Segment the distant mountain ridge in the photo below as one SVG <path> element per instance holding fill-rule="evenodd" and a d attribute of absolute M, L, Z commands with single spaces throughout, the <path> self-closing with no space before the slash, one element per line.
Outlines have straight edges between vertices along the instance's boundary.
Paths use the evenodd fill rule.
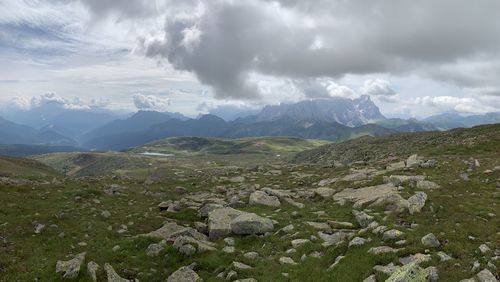
<path fill-rule="evenodd" d="M 431 116 L 423 120 L 425 122 L 430 123 L 434 125 L 438 128 L 443 130 L 462 127 L 465 128 L 473 127 L 478 125 L 487 124 L 491 124 L 500 123 L 500 112 L 487 113 L 483 115 L 471 115 L 465 116 L 460 114 L 456 112 L 450 112 L 437 115 Z"/>
<path fill-rule="evenodd" d="M 306 100 L 291 104 L 283 104 L 264 107 L 260 113 L 256 117 L 256 121 L 272 121 L 286 118 L 293 121 L 315 121 L 334 122 L 348 126 L 358 126 L 385 119 L 385 117 L 381 114 L 379 109 L 371 100 L 369 96 L 364 95 L 359 98 L 352 99 L 336 97 L 319 99 Z"/>
<path fill-rule="evenodd" d="M 17 124 L 0 117 L 0 144 L 34 144 L 47 145 L 70 146 L 76 146 L 76 141 L 70 138 L 64 136 L 56 132 L 49 129 L 44 129 L 40 130 L 24 125 Z"/>

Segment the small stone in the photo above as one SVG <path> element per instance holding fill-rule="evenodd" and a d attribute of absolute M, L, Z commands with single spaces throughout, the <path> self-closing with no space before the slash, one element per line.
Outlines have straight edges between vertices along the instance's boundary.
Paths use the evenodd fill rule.
<path fill-rule="evenodd" d="M 34 233 L 36 234 L 40 234 L 45 228 L 45 225 L 43 224 L 37 224 L 35 225 L 35 229 Z"/>
<path fill-rule="evenodd" d="M 250 266 L 240 262 L 233 262 L 232 264 L 235 269 L 240 270 L 248 270 L 254 268 Z"/>
<path fill-rule="evenodd" d="M 383 235 L 383 239 L 384 241 L 397 239 L 404 235 L 404 233 L 396 229 L 392 229 L 392 230 L 385 231 Z"/>
<path fill-rule="evenodd" d="M 257 252 L 248 252 L 243 255 L 243 256 L 248 259 L 253 260 L 257 259 L 259 255 Z"/>
<path fill-rule="evenodd" d="M 279 263 L 282 265 L 297 265 L 297 264 L 292 258 L 288 257 L 282 257 L 279 259 Z"/>
<path fill-rule="evenodd" d="M 441 245 L 439 241 L 435 236 L 434 234 L 430 233 L 422 237 L 421 241 L 424 246 L 429 247 L 436 248 L 441 246 L 439 245 Z"/>
<path fill-rule="evenodd" d="M 226 237 L 224 240 L 225 243 L 229 246 L 233 246 L 235 245 L 235 241 L 234 238 L 230 237 Z"/>
<path fill-rule="evenodd" d="M 296 248 L 305 244 L 310 243 L 311 243 L 311 241 L 307 239 L 294 239 L 296 240 L 292 240 L 291 243 L 294 248 Z"/>
<path fill-rule="evenodd" d="M 447 261 L 452 259 L 452 257 L 445 253 L 446 252 L 441 251 L 437 253 L 437 255 L 440 259 L 441 262 Z"/>
<path fill-rule="evenodd" d="M 360 246 L 364 245 L 367 241 L 366 239 L 360 237 L 356 237 L 354 238 L 350 241 L 348 246 L 351 247 L 356 246 Z"/>
<path fill-rule="evenodd" d="M 116 252 L 120 250 L 122 248 L 118 245 L 116 245 L 111 249 L 115 252 Z"/>
<path fill-rule="evenodd" d="M 233 246 L 226 246 L 221 250 L 225 253 L 231 254 L 235 252 L 235 247 Z"/>
<path fill-rule="evenodd" d="M 485 244 L 481 244 L 479 247 L 480 252 L 481 252 L 483 255 L 488 253 L 492 250 Z"/>
<path fill-rule="evenodd" d="M 101 215 L 103 218 L 107 219 L 107 218 L 111 217 L 111 213 L 108 211 L 106 210 L 102 212 Z"/>
<path fill-rule="evenodd" d="M 177 270 L 168 277 L 167 282 L 201 282 L 202 280 L 193 269 L 187 266 L 183 266 Z"/>

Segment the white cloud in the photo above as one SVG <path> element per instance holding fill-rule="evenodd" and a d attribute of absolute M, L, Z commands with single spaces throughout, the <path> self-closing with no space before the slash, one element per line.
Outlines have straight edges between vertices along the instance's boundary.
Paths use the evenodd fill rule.
<path fill-rule="evenodd" d="M 351 98 L 351 99 L 359 97 L 359 95 L 352 89 L 347 86 L 337 84 L 333 81 L 329 80 L 324 83 L 326 89 L 328 93 L 331 97 L 336 97 Z"/>
<path fill-rule="evenodd" d="M 158 97 L 154 95 L 149 95 L 137 94 L 133 96 L 133 100 L 135 107 L 141 110 L 163 111 L 167 111 L 170 105 L 170 100 L 171 99 Z"/>
<path fill-rule="evenodd" d="M 378 79 L 370 79 L 365 81 L 364 84 L 361 89 L 361 93 L 372 96 L 391 96 L 396 94 L 396 93 L 392 88 L 392 86 L 390 82 L 386 80 L 377 78 Z"/>
<path fill-rule="evenodd" d="M 424 96 L 422 97 L 417 97 L 415 100 L 415 104 L 421 106 L 431 107 L 435 108 L 440 111 L 447 111 L 452 110 L 465 113 L 484 113 L 488 112 L 495 111 L 494 107 L 489 106 L 478 99 L 470 97 L 441 96 L 432 97 L 430 96 Z"/>

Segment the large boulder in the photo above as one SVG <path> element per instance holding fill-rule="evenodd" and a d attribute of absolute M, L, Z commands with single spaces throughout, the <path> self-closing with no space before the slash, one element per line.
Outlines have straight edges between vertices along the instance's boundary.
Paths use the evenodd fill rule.
<path fill-rule="evenodd" d="M 64 272 L 63 277 L 69 279 L 73 279 L 77 277 L 79 273 L 81 267 L 85 260 L 86 253 L 84 252 L 77 255 L 72 259 L 67 261 L 57 261 L 56 266 L 56 273 Z"/>
<path fill-rule="evenodd" d="M 224 208 L 216 209 L 208 213 L 208 230 L 210 239 L 215 239 L 227 236 L 232 233 L 231 224 L 232 220 L 244 212 L 231 208 L 228 207 Z"/>
<path fill-rule="evenodd" d="M 356 207 L 360 207 L 365 204 L 373 202 L 381 198 L 385 198 L 398 193 L 397 187 L 390 183 L 382 184 L 383 185 L 372 186 L 355 189 L 349 188 L 335 194 L 333 197 L 334 200 L 340 202 L 346 201 L 353 202 Z"/>
<path fill-rule="evenodd" d="M 268 232 L 272 232 L 274 228 L 272 220 L 267 218 L 262 217 L 252 213 L 245 213 L 238 216 L 232 220 L 230 225 L 232 232 L 236 234 L 243 235 L 263 234 Z"/>
<path fill-rule="evenodd" d="M 272 196 L 262 191 L 255 191 L 250 195 L 249 200 L 249 204 L 252 205 L 263 205 L 271 207 L 279 207 L 282 205 L 281 204 L 279 200 L 276 196 Z"/>
<path fill-rule="evenodd" d="M 191 269 L 190 267 L 185 266 L 180 268 L 173 273 L 168 277 L 167 282 L 198 282 L 203 280 L 198 276 L 196 272 Z"/>
<path fill-rule="evenodd" d="M 332 197 L 336 192 L 336 190 L 330 188 L 322 187 L 321 187 L 314 190 L 314 193 L 325 199 L 331 199 Z"/>
<path fill-rule="evenodd" d="M 144 236 L 163 240 L 168 241 L 174 241 L 177 237 L 182 236 L 189 236 L 194 238 L 198 240 L 204 240 L 204 241 L 208 240 L 207 236 L 190 227 L 181 226 L 174 222 L 167 222 L 161 228 L 146 234 L 141 235 Z"/>

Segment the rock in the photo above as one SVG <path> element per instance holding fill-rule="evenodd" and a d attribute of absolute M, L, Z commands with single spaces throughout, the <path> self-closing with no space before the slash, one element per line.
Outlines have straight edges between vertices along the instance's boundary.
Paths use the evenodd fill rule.
<path fill-rule="evenodd" d="M 232 232 L 231 225 L 232 220 L 242 214 L 244 212 L 231 208 L 220 208 L 209 212 L 208 217 L 208 230 L 210 239 L 215 239 L 229 235 Z"/>
<path fill-rule="evenodd" d="M 236 280 L 233 282 L 258 282 L 256 279 L 252 278 L 245 278 L 247 279 L 242 279 Z"/>
<path fill-rule="evenodd" d="M 331 228 L 338 229 L 349 229 L 354 228 L 354 224 L 353 224 L 350 222 L 346 222 L 332 221 L 328 221 L 328 225 L 329 224 Z"/>
<path fill-rule="evenodd" d="M 314 222 L 306 221 L 305 224 L 318 230 L 321 230 L 327 232 L 331 232 L 331 228 L 329 224 L 328 223 L 318 222 Z"/>
<path fill-rule="evenodd" d="M 355 246 L 361 246 L 365 244 L 368 240 L 360 237 L 356 237 L 354 238 L 350 241 L 348 246 L 350 247 Z"/>
<path fill-rule="evenodd" d="M 237 279 L 235 278 L 239 275 L 238 274 L 236 271 L 232 270 L 228 272 L 225 279 L 228 281 L 232 281 Z"/>
<path fill-rule="evenodd" d="M 96 263 L 92 261 L 87 264 L 87 271 L 88 275 L 92 281 L 96 282 L 97 280 L 97 272 L 99 268 L 99 265 Z"/>
<path fill-rule="evenodd" d="M 292 232 L 294 229 L 294 225 L 292 224 L 290 224 L 286 226 L 281 229 L 283 232 L 288 233 Z"/>
<path fill-rule="evenodd" d="M 429 247 L 435 248 L 440 247 L 440 243 L 438 239 L 436 238 L 434 234 L 430 233 L 422 237 L 421 241 L 424 246 Z"/>
<path fill-rule="evenodd" d="M 477 276 L 480 282 L 496 282 L 498 281 L 492 273 L 487 269 L 484 269 L 478 273 Z"/>
<path fill-rule="evenodd" d="M 429 274 L 427 270 L 422 268 L 415 263 L 411 263 L 404 266 L 395 271 L 385 282 L 427 282 Z"/>
<path fill-rule="evenodd" d="M 84 263 L 86 254 L 85 252 L 84 252 L 77 255 L 72 259 L 67 261 L 57 261 L 56 266 L 56 273 L 64 272 L 63 277 L 69 279 L 73 279 L 77 277 L 79 273 L 82 264 Z"/>
<path fill-rule="evenodd" d="M 288 257 L 282 257 L 279 259 L 279 263 L 282 265 L 297 265 L 297 264 L 292 258 Z"/>
<path fill-rule="evenodd" d="M 208 240 L 207 236 L 190 227 L 181 226 L 174 222 L 167 222 L 160 228 L 156 230 L 146 234 L 140 235 L 143 236 L 150 237 L 160 239 L 167 241 L 174 241 L 177 237 L 182 236 L 189 236 L 198 240 L 202 240 L 204 241 Z"/>
<path fill-rule="evenodd" d="M 333 199 L 338 202 L 345 201 L 353 202 L 356 207 L 361 207 L 365 204 L 373 202 L 381 198 L 385 198 L 398 193 L 397 187 L 390 183 L 374 186 L 364 187 L 355 189 L 349 188 L 343 190 L 333 195 Z"/>
<path fill-rule="evenodd" d="M 240 270 L 248 270 L 254 268 L 250 266 L 240 262 L 233 262 L 232 265 L 235 269 Z"/>
<path fill-rule="evenodd" d="M 404 233 L 396 229 L 392 229 L 392 230 L 385 231 L 383 234 L 383 240 L 385 241 L 389 240 L 393 240 L 398 239 L 404 235 Z"/>
<path fill-rule="evenodd" d="M 229 246 L 233 246 L 235 245 L 235 241 L 234 238 L 230 237 L 225 237 L 227 238 L 223 238 L 225 239 L 223 240 L 225 244 L 227 244 Z"/>
<path fill-rule="evenodd" d="M 318 195 L 324 199 L 331 199 L 332 197 L 336 192 L 336 190 L 329 188 L 322 187 L 314 189 L 314 193 L 317 195 Z"/>
<path fill-rule="evenodd" d="M 333 264 L 330 265 L 327 269 L 327 271 L 334 269 L 340 262 L 341 260 L 345 258 L 345 256 L 337 256 Z"/>
<path fill-rule="evenodd" d="M 250 195 L 249 200 L 249 205 L 262 205 L 276 208 L 281 206 L 281 204 L 279 200 L 276 196 L 271 196 L 266 193 L 262 191 L 255 191 Z"/>
<path fill-rule="evenodd" d="M 246 179 L 242 176 L 235 176 L 237 177 L 233 177 L 229 179 L 230 182 L 235 183 L 243 183 L 245 180 Z"/>
<path fill-rule="evenodd" d="M 243 255 L 243 256 L 248 259 L 253 260 L 257 259 L 259 255 L 257 252 L 248 252 Z"/>
<path fill-rule="evenodd" d="M 291 243 L 294 248 L 296 248 L 305 244 L 311 243 L 311 241 L 307 239 L 294 239 L 296 240 L 292 240 Z"/>
<path fill-rule="evenodd" d="M 391 247 L 387 246 L 380 246 L 378 247 L 373 247 L 368 250 L 368 253 L 376 255 L 388 253 L 396 253 L 403 249 L 395 249 Z"/>
<path fill-rule="evenodd" d="M 419 213 L 421 210 L 425 205 L 427 198 L 427 194 L 423 192 L 417 192 L 415 195 L 411 196 L 408 200 L 408 209 L 410 214 Z"/>
<path fill-rule="evenodd" d="M 373 269 L 378 272 L 385 273 L 383 274 L 390 275 L 392 274 L 401 268 L 398 266 L 396 266 L 392 263 L 389 264 L 384 266 L 378 265 L 374 266 Z"/>
<path fill-rule="evenodd" d="M 374 217 L 369 215 L 364 212 L 355 210 L 352 211 L 352 212 L 355 217 L 357 221 L 360 225 L 362 227 L 366 227 L 371 223 L 374 221 Z"/>
<path fill-rule="evenodd" d="M 318 236 L 325 242 L 321 245 L 324 247 L 328 247 L 331 246 L 336 245 L 344 241 L 349 235 L 349 233 L 345 233 L 345 232 L 340 231 L 333 234 L 326 234 L 322 232 L 318 232 Z"/>
<path fill-rule="evenodd" d="M 406 167 L 410 168 L 419 167 L 423 162 L 423 161 L 422 157 L 421 157 L 416 154 L 412 155 L 406 160 Z"/>
<path fill-rule="evenodd" d="M 437 166 L 438 162 L 436 160 L 430 159 L 432 160 L 428 160 L 420 165 L 422 166 L 420 167 L 425 168 L 433 168 Z"/>
<path fill-rule="evenodd" d="M 306 206 L 302 203 L 295 201 L 291 198 L 287 197 L 284 197 L 283 200 L 284 201 L 289 204 L 297 208 L 301 209 L 305 207 Z"/>
<path fill-rule="evenodd" d="M 104 268 L 106 272 L 108 282 L 132 282 L 131 280 L 125 279 L 119 276 L 111 265 L 107 263 L 105 263 Z"/>
<path fill-rule="evenodd" d="M 419 189 L 428 190 L 433 189 L 437 189 L 441 186 L 434 182 L 425 180 L 421 180 L 416 183 L 416 188 Z"/>
<path fill-rule="evenodd" d="M 424 175 L 391 175 L 388 177 L 384 177 L 384 182 L 387 183 L 391 183 L 396 186 L 399 186 L 406 183 L 412 183 L 426 179 Z"/>
<path fill-rule="evenodd" d="M 318 186 L 322 187 L 331 185 L 331 184 L 336 182 L 337 180 L 338 182 L 338 178 L 330 178 L 321 180 L 318 182 Z"/>
<path fill-rule="evenodd" d="M 432 259 L 431 255 L 418 253 L 414 255 L 410 255 L 406 257 L 400 258 L 399 261 L 401 264 L 406 265 L 412 263 L 421 264 L 419 263 L 428 262 L 432 260 Z"/>
<path fill-rule="evenodd" d="M 183 266 L 177 270 L 168 277 L 167 282 L 201 282 L 202 280 L 197 274 L 197 273 L 187 266 Z"/>
<path fill-rule="evenodd" d="M 103 190 L 105 194 L 110 196 L 115 195 L 119 195 L 122 190 L 124 190 L 124 188 L 117 184 L 111 184 Z"/>
<path fill-rule="evenodd" d="M 362 282 L 377 282 L 376 276 L 377 275 L 373 274 L 363 280 Z"/>
<path fill-rule="evenodd" d="M 39 234 L 45 229 L 45 225 L 43 224 L 36 224 L 34 230 L 35 228 L 34 232 L 35 234 Z"/>
<path fill-rule="evenodd" d="M 173 247 L 180 251 L 182 253 L 187 256 L 194 254 L 197 250 L 200 254 L 201 253 L 208 251 L 214 251 L 216 250 L 215 245 L 214 243 L 204 240 L 199 240 L 194 238 L 190 236 L 180 236 L 175 239 L 175 240 L 173 244 Z M 194 248 L 194 253 L 193 251 Z"/>
<path fill-rule="evenodd" d="M 235 252 L 235 247 L 233 246 L 226 246 L 221 250 L 225 253 L 231 254 Z"/>
<path fill-rule="evenodd" d="M 184 244 L 178 248 L 178 250 L 182 255 L 187 256 L 191 256 L 196 253 L 196 249 L 193 245 L 189 244 Z"/>
<path fill-rule="evenodd" d="M 437 255 L 440 259 L 441 262 L 447 261 L 452 259 L 452 257 L 445 253 L 446 252 L 440 251 L 437 254 Z"/>
<path fill-rule="evenodd" d="M 101 213 L 101 217 L 105 218 L 106 219 L 110 217 L 111 217 L 111 213 L 108 211 L 106 210 Z"/>
<path fill-rule="evenodd" d="M 369 206 L 372 207 L 383 207 L 386 209 L 384 210 L 392 211 L 397 213 L 401 213 L 408 209 L 409 204 L 407 200 L 402 197 L 401 195 L 394 193 L 395 194 L 390 194 L 379 198 Z"/>
<path fill-rule="evenodd" d="M 202 218 L 204 218 L 208 217 L 209 213 L 214 210 L 216 209 L 223 208 L 223 206 L 219 204 L 211 203 L 206 203 L 208 204 L 204 204 L 198 211 L 198 216 Z"/>
<path fill-rule="evenodd" d="M 244 213 L 233 219 L 230 224 L 232 232 L 239 235 L 246 235 L 263 234 L 267 232 L 272 232 L 274 227 L 272 220 L 257 215 L 252 213 Z"/>
<path fill-rule="evenodd" d="M 431 267 L 426 268 L 426 270 L 428 274 L 428 281 L 431 282 L 437 282 L 439 279 L 439 273 L 437 268 L 433 266 L 429 266 Z"/>
<path fill-rule="evenodd" d="M 479 247 L 480 252 L 481 252 L 483 255 L 488 253 L 492 250 L 485 244 L 481 244 Z"/>

